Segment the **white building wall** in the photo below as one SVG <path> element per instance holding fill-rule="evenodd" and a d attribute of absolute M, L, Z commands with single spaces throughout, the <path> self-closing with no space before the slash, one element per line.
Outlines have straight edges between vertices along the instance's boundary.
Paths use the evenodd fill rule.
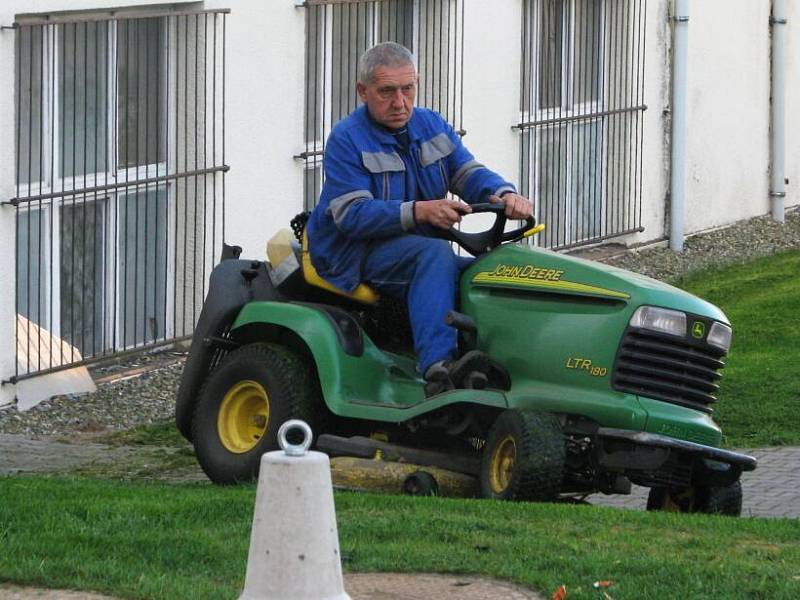
<path fill-rule="evenodd" d="M 287 227 L 292 217 L 303 210 L 303 163 L 292 158 L 303 150 L 304 115 L 303 111 L 304 93 L 305 12 L 291 0 L 256 2 L 249 0 L 216 0 L 203 3 L 206 8 L 231 8 L 227 26 L 226 162 L 232 166 L 226 177 L 226 242 L 240 245 L 246 258 L 265 258 L 267 241 L 278 228 Z"/>
<path fill-rule="evenodd" d="M 463 139 L 464 143 L 481 163 L 502 174 L 506 179 L 518 186 L 519 170 L 519 133 L 510 128 L 520 120 L 520 99 L 519 84 L 521 57 L 519 50 L 521 31 L 521 9 L 519 0 L 502 0 L 498 2 L 471 2 L 467 0 L 465 7 L 464 36 L 465 40 L 463 85 L 464 109 L 464 128 L 468 133 Z"/>
<path fill-rule="evenodd" d="M 264 258 L 267 239 L 276 228 L 288 225 L 289 219 L 302 209 L 302 164 L 291 157 L 301 150 L 303 126 L 304 13 L 292 0 L 257 2 L 241 0 L 203 2 L 202 9 L 231 8 L 232 14 L 227 17 L 226 46 L 226 162 L 232 166 L 226 177 L 227 233 L 225 241 L 243 246 L 243 257 Z M 0 210 L 0 379 L 7 379 L 15 373 L 15 255 L 14 233 L 15 209 L 4 205 Z M 0 34 L 0 157 L 0 199 L 14 197 L 15 134 L 14 55 L 14 30 L 3 30 Z M 0 3 L 0 25 L 10 25 L 18 15 L 75 10 L 109 10 L 119 7 L 149 6 L 163 10 L 163 4 L 145 0 L 36 0 L 10 0 Z M 14 385 L 4 385 L 0 390 L 0 406 L 14 400 Z"/>
<path fill-rule="evenodd" d="M 16 323 L 15 300 L 15 209 L 8 205 L 0 205 L 0 380 L 6 380 L 15 373 L 15 331 Z M 13 197 L 15 189 L 14 156 L 14 52 L 14 36 L 11 30 L 0 30 L 0 202 Z M 0 385 L 0 406 L 11 402 L 15 399 L 14 386 L 10 384 Z M 6 25 L 13 21 L 6 11 L 4 5 L 0 5 L 0 25 Z"/>
<path fill-rule="evenodd" d="M 520 165 L 520 133 L 510 128 L 520 120 L 520 72 L 521 0 L 498 0 L 491 2 L 466 0 L 465 19 L 464 127 L 467 133 L 463 141 L 478 159 L 518 185 Z M 668 109 L 670 95 L 671 27 L 669 19 L 671 0 L 651 0 L 647 2 L 646 29 L 645 103 L 649 108 L 641 114 L 643 131 L 642 162 L 643 166 L 642 215 L 643 232 L 623 238 L 628 243 L 643 243 L 662 237 L 666 227 L 665 200 L 668 194 L 669 176 L 669 121 L 664 109 Z"/>
<path fill-rule="evenodd" d="M 800 2 L 795 1 L 787 2 L 787 10 L 788 24 L 784 25 L 787 34 L 786 63 L 787 76 L 786 87 L 786 177 L 790 180 L 787 187 L 785 203 L 786 207 L 800 205 L 800 109 L 800 49 Z"/>
<path fill-rule="evenodd" d="M 770 3 L 766 1 L 738 0 L 706 0 L 692 3 L 689 27 L 689 87 L 687 98 L 686 233 L 726 224 L 769 211 L 768 181 L 769 173 L 770 53 L 769 26 Z"/>
<path fill-rule="evenodd" d="M 292 158 L 303 149 L 304 9 L 296 7 L 294 0 L 208 0 L 202 8 L 230 8 L 233 12 L 227 17 L 226 162 L 232 166 L 226 177 L 227 242 L 242 245 L 245 257 L 264 258 L 266 241 L 275 230 L 286 225 L 303 206 L 303 163 Z M 691 3 L 689 65 L 686 234 L 768 213 L 770 40 L 770 0 L 705 0 Z M 465 143 L 481 161 L 516 183 L 519 176 L 519 133 L 510 128 L 519 121 L 520 17 L 522 0 L 465 0 L 464 113 Z M 644 243 L 662 238 L 667 228 L 669 167 L 669 119 L 672 0 L 648 0 L 644 128 L 642 214 L 645 231 L 622 240 L 630 243 Z M 14 373 L 14 208 L 0 207 L 0 379 L 6 379 Z M 14 31 L 2 30 L 0 40 L 0 199 L 14 195 Z M 800 112 L 792 109 L 800 104 L 800 7 L 790 1 L 787 30 L 787 176 L 794 185 L 800 177 Z M 115 0 L 6 0 L 0 3 L 0 25 L 12 24 L 16 14 L 43 13 L 68 10 L 109 10 L 122 4 Z M 788 186 L 786 206 L 800 205 L 797 185 Z M 13 400 L 13 385 L 0 387 L 0 405 Z M 158 5 L 147 0 L 124 0 L 124 6 Z"/>
<path fill-rule="evenodd" d="M 16 209 L 4 204 L 0 209 L 0 380 L 7 380 L 15 374 L 16 315 L 15 310 L 15 223 Z M 15 32 L 11 29 L 2 29 L 0 33 L 0 200 L 4 201 L 15 195 L 15 163 Z M 76 2 L 68 0 L 8 0 L 0 3 L 0 25 L 9 26 L 16 20 L 16 15 L 54 12 L 76 9 Z M 80 4 L 81 9 L 107 10 L 120 6 L 112 0 L 88 0 Z M 15 400 L 15 386 L 10 384 L 0 385 L 0 407 Z M 124 5 L 133 6 L 152 4 L 146 0 L 127 0 Z M 178 0 L 177 4 L 187 0 Z"/>
<path fill-rule="evenodd" d="M 690 3 L 687 119 L 685 231 L 687 235 L 767 213 L 770 209 L 769 186 L 770 152 L 770 0 L 704 0 Z M 659 0 L 648 4 L 646 73 L 646 101 L 644 149 L 643 233 L 625 238 L 626 243 L 646 243 L 668 235 L 671 85 L 672 0 Z M 791 183 L 800 180 L 800 137 L 792 133 L 800 130 L 800 113 L 792 108 L 800 104 L 800 43 L 798 39 L 800 9 L 796 2 L 788 2 L 787 59 L 787 124 L 786 175 Z M 787 207 L 800 205 L 800 194 L 795 186 L 789 185 L 785 202 Z"/>
<path fill-rule="evenodd" d="M 647 2 L 645 66 L 644 72 L 645 102 L 648 108 L 643 114 L 642 179 L 642 225 L 645 231 L 625 238 L 628 243 L 642 243 L 662 237 L 667 227 L 665 201 L 668 193 L 669 181 L 669 120 L 668 109 L 670 102 L 671 27 L 669 19 L 672 1 L 668 0 L 651 1 Z"/>

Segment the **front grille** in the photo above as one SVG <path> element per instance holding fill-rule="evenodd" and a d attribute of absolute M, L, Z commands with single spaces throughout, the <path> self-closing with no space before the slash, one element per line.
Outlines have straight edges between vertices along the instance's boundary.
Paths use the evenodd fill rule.
<path fill-rule="evenodd" d="M 716 402 L 715 394 L 718 390 L 719 370 L 724 367 L 724 351 L 708 345 L 704 340 L 698 341 L 629 327 L 624 334 L 615 362 L 612 384 L 616 390 L 652 398 L 711 413 L 710 404 Z"/>

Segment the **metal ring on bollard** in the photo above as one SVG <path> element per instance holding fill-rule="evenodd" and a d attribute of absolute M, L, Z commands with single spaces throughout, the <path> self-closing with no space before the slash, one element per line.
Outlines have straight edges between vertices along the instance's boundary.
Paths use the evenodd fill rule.
<path fill-rule="evenodd" d="M 305 455 L 312 442 L 313 434 L 309 425 L 304 421 L 297 419 L 293 419 L 283 423 L 279 429 L 277 436 L 279 445 L 284 451 L 287 456 L 301 456 Z M 289 443 L 286 436 L 289 431 L 294 429 L 298 429 L 302 432 L 304 437 L 302 442 L 298 444 L 293 444 Z"/>

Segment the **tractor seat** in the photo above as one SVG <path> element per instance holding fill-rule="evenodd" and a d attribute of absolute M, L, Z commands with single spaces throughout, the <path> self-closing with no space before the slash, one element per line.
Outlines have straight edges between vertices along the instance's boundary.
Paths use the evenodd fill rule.
<path fill-rule="evenodd" d="M 361 283 L 350 293 L 344 291 L 336 287 L 320 276 L 317 272 L 312 263 L 308 246 L 307 232 L 303 231 L 302 238 L 301 258 L 303 275 L 305 280 L 308 284 L 351 300 L 370 305 L 375 304 L 379 298 L 378 294 L 371 288 L 365 284 Z"/>

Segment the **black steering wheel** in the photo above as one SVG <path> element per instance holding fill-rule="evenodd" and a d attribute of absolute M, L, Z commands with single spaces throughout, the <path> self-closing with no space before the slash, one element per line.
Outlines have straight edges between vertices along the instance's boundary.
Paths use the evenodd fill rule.
<path fill-rule="evenodd" d="M 528 217 L 523 226 L 508 232 L 503 232 L 507 221 L 504 204 L 478 203 L 471 205 L 472 214 L 495 213 L 495 221 L 491 228 L 485 231 L 476 233 L 467 233 L 456 229 L 452 227 L 447 230 L 436 228 L 436 236 L 456 243 L 469 253 L 476 257 L 488 252 L 503 243 L 521 240 L 525 232 L 535 226 L 535 218 Z"/>

